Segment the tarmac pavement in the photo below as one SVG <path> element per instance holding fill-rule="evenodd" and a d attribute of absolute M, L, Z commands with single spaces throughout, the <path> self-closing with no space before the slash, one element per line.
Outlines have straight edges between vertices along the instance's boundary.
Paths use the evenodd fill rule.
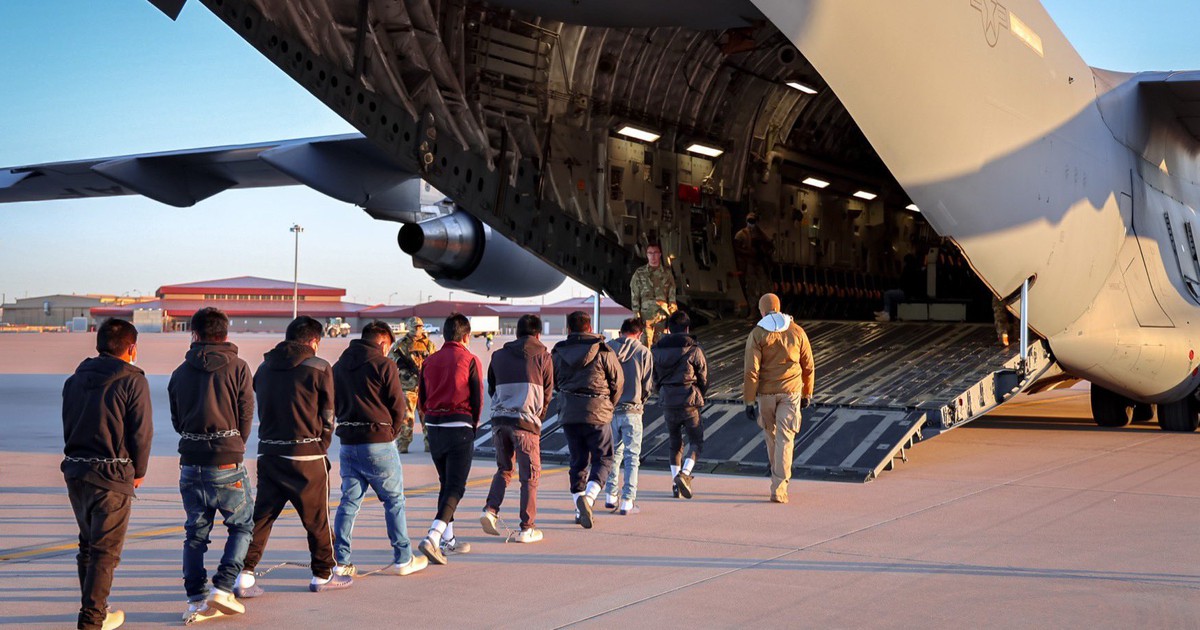
<path fill-rule="evenodd" d="M 308 569 L 283 565 L 261 578 L 268 595 L 247 602 L 246 615 L 209 620 L 200 625 L 225 628 L 331 625 L 367 628 L 398 627 L 748 627 L 1196 627 L 1200 618 L 1200 509 L 1200 434 L 1165 434 L 1152 424 L 1111 431 L 1089 423 L 1086 391 L 1071 390 L 1018 399 L 991 416 L 914 447 L 908 461 L 870 484 L 794 481 L 789 505 L 768 503 L 766 478 L 697 475 L 694 500 L 671 499 L 667 474 L 649 470 L 641 475 L 638 515 L 622 517 L 599 510 L 594 530 L 575 526 L 565 472 L 553 467 L 542 474 L 538 522 L 546 540 L 526 546 L 483 535 L 477 521 L 494 463 L 477 459 L 456 527 L 458 537 L 473 544 L 472 553 L 408 577 L 361 576 L 348 591 L 307 593 Z M 75 525 L 58 468 L 61 450 L 60 391 L 65 374 L 14 374 L 11 342 L 0 334 L 0 485 L 0 614 L 0 624 L 28 627 L 70 627 L 79 603 L 74 558 Z M 180 570 L 183 513 L 177 491 L 175 440 L 165 413 L 158 413 L 151 471 L 138 499 L 111 602 L 128 613 L 128 628 L 179 625 L 185 602 Z M 419 540 L 434 512 L 436 475 L 425 453 L 403 455 L 410 535 Z M 391 559 L 378 502 L 365 503 L 356 526 L 354 563 L 363 571 L 381 567 Z M 277 524 L 260 569 L 307 560 L 304 533 L 294 515 L 284 515 Z M 162 368 L 148 363 L 157 411 L 165 410 L 165 373 L 176 365 L 183 340 L 162 341 Z M 501 515 L 515 527 L 518 489 L 515 480 Z M 217 525 L 208 566 L 214 570 L 225 534 Z M 76 364 L 87 348 L 67 360 L 46 356 L 36 360 L 50 367 Z M 246 350 L 259 341 L 236 340 L 253 366 L 261 350 Z"/>

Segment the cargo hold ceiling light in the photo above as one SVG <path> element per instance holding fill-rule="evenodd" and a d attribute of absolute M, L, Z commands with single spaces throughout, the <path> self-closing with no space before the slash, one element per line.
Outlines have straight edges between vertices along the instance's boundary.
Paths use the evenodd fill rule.
<path fill-rule="evenodd" d="M 631 125 L 624 125 L 616 130 L 617 134 L 629 137 L 646 142 L 656 142 L 661 136 L 661 134 L 635 127 Z"/>
<path fill-rule="evenodd" d="M 718 157 L 724 152 L 723 149 L 698 143 L 694 143 L 686 148 L 686 151 L 714 158 Z"/>
<path fill-rule="evenodd" d="M 816 94 L 817 90 L 813 88 L 806 84 L 794 80 L 792 81 L 788 81 L 786 84 L 790 87 L 806 94 Z"/>
<path fill-rule="evenodd" d="M 801 182 L 805 185 L 821 189 L 828 187 L 830 183 L 826 181 L 813 177 L 807 177 Z"/>
<path fill-rule="evenodd" d="M 912 203 L 911 203 L 906 206 L 906 209 L 915 212 L 920 212 L 919 208 L 916 204 Z"/>
<path fill-rule="evenodd" d="M 854 197 L 869 201 L 874 200 L 877 196 L 876 194 L 865 191 L 860 190 L 852 194 Z"/>

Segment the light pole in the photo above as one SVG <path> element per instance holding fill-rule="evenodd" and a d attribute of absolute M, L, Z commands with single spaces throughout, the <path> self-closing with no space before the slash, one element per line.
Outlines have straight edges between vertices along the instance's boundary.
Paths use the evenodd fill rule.
<path fill-rule="evenodd" d="M 298 314 L 298 242 L 299 234 L 304 231 L 301 225 L 295 224 L 289 230 L 295 234 L 294 265 L 293 307 L 293 320 L 297 318 Z"/>
<path fill-rule="evenodd" d="M 387 300 L 387 304 L 390 305 L 392 304 L 392 297 L 398 294 L 398 292 L 393 292 L 388 296 Z"/>

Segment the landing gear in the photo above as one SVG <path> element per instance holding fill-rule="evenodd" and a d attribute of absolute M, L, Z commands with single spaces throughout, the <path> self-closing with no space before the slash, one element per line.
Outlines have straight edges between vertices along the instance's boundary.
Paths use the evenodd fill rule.
<path fill-rule="evenodd" d="M 1093 383 L 1091 387 L 1091 407 L 1094 420 L 1098 426 L 1112 428 L 1125 427 L 1133 420 L 1136 403 L 1125 397 Z"/>
<path fill-rule="evenodd" d="M 1190 395 L 1181 400 L 1171 403 L 1161 403 L 1157 405 L 1159 424 L 1162 430 L 1174 432 L 1194 432 L 1200 424 L 1200 417 L 1195 399 Z"/>
<path fill-rule="evenodd" d="M 1134 406 L 1132 421 L 1135 423 L 1148 423 L 1155 420 L 1155 410 L 1154 405 L 1147 403 L 1139 403 Z"/>

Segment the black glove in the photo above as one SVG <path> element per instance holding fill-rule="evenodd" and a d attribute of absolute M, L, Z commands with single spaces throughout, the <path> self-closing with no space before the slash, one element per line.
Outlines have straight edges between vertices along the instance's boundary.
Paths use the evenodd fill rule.
<path fill-rule="evenodd" d="M 756 423 L 758 418 L 758 413 L 756 405 L 752 404 L 745 405 L 745 412 L 747 419 L 751 421 Z"/>
<path fill-rule="evenodd" d="M 811 403 L 811 397 L 801 397 L 800 408 L 803 409 L 809 407 Z"/>

